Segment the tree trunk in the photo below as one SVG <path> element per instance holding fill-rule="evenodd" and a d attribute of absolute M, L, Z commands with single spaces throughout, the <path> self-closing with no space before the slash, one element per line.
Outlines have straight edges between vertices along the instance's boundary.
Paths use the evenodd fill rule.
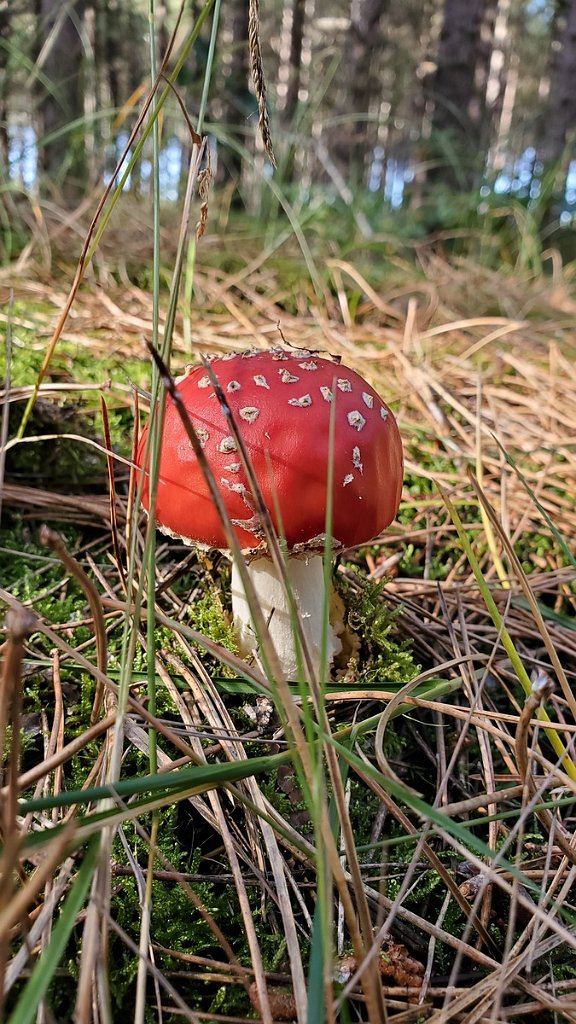
<path fill-rule="evenodd" d="M 70 123 L 82 119 L 84 112 L 81 71 L 83 50 L 80 32 L 83 14 L 84 0 L 74 0 L 64 5 L 59 0 L 41 0 L 41 29 L 43 42 L 39 60 L 43 78 L 48 84 L 39 106 L 39 153 L 41 169 L 51 183 L 59 185 L 66 200 L 74 202 L 81 193 L 86 181 L 86 159 L 84 141 L 84 130 L 82 125 L 67 130 Z"/>
<path fill-rule="evenodd" d="M 358 3 L 352 0 L 350 24 L 344 46 L 341 70 L 346 79 L 342 83 L 342 97 L 339 104 L 342 113 L 352 113 L 357 118 L 353 123 L 340 125 L 334 152 L 341 170 L 354 184 L 363 181 L 365 167 L 369 157 L 367 152 L 372 149 L 370 142 L 371 133 L 369 129 L 368 117 L 373 99 L 380 94 L 380 80 L 375 65 L 377 57 L 385 42 L 380 26 L 382 17 L 388 12 L 391 0 L 362 0 Z"/>
<path fill-rule="evenodd" d="M 428 87 L 429 96 L 435 105 L 432 120 L 432 145 L 439 165 L 428 177 L 459 191 L 469 191 L 479 184 L 484 165 L 487 132 L 485 127 L 486 109 L 486 88 L 493 42 L 494 26 L 498 0 L 445 0 L 443 25 L 440 37 L 436 72 Z"/>
<path fill-rule="evenodd" d="M 102 47 L 100 55 L 107 73 L 111 104 L 113 108 L 118 109 L 125 103 L 143 74 L 140 51 L 134 52 L 132 41 L 139 27 L 132 23 L 131 5 L 121 0 L 100 0 L 100 43 Z"/>
<path fill-rule="evenodd" d="M 389 0 L 362 0 L 357 8 L 353 3 L 350 28 L 348 32 L 344 56 L 344 69 L 349 76 L 350 94 L 350 107 L 355 113 L 367 114 L 376 87 L 373 65 L 374 56 L 384 43 L 380 27 L 381 19 L 389 7 Z M 357 123 L 357 132 L 362 135 L 366 133 L 366 122 L 361 120 Z"/>
<path fill-rule="evenodd" d="M 229 49 L 224 66 L 224 98 L 221 117 L 223 124 L 231 138 L 231 145 L 224 150 L 223 159 L 228 177 L 240 181 L 243 163 L 242 155 L 233 143 L 243 143 L 247 120 L 253 108 L 253 99 L 249 91 L 248 42 L 248 0 L 234 0 L 227 13 L 230 19 L 228 30 Z"/>
<path fill-rule="evenodd" d="M 290 15 L 290 42 L 285 75 L 287 71 L 287 86 L 283 112 L 283 117 L 287 130 L 293 134 L 302 128 L 301 120 L 298 116 L 300 91 L 303 86 L 302 77 L 302 59 L 306 18 L 306 0 L 293 0 Z M 298 173 L 296 164 L 298 145 L 296 140 L 292 137 L 288 145 L 280 166 L 280 171 L 284 182 L 292 182 Z"/>
<path fill-rule="evenodd" d="M 306 0 L 293 0 L 292 9 L 292 18 L 290 38 L 289 76 L 285 107 L 285 115 L 287 122 L 292 120 L 297 110 L 301 79 L 301 66 L 305 20 L 305 14 Z"/>
<path fill-rule="evenodd" d="M 7 118 L 9 87 L 6 70 L 8 53 L 6 45 L 9 37 L 10 29 L 10 15 L 8 0 L 0 0 L 0 165 L 7 168 L 9 151 Z"/>
<path fill-rule="evenodd" d="M 576 0 L 570 0 L 565 6 L 565 24 L 561 40 L 561 48 L 555 59 L 551 70 L 548 115 L 546 122 L 543 157 L 546 163 L 557 163 L 562 159 L 568 142 L 576 127 Z"/>

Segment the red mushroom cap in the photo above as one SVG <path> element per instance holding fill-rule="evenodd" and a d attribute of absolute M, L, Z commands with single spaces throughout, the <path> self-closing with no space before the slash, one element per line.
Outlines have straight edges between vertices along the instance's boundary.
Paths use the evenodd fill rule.
<path fill-rule="evenodd" d="M 336 402 L 333 466 L 332 532 L 334 549 L 369 541 L 390 524 L 397 512 L 402 489 L 403 463 L 401 440 L 394 416 L 372 387 L 355 371 L 309 352 L 274 349 L 215 358 L 211 363 L 247 449 L 267 507 L 278 532 L 282 532 L 289 549 L 321 548 L 325 529 L 331 402 Z M 167 400 L 162 442 L 156 512 L 158 527 L 185 540 L 218 548 L 227 547 L 226 538 L 206 482 L 173 401 Z M 177 386 L 227 507 L 242 548 L 257 548 L 263 541 L 249 487 L 227 420 L 204 367 L 195 367 Z M 136 461 L 143 466 L 147 427 L 140 439 Z M 148 507 L 148 483 L 144 479 L 143 504 Z M 274 510 L 277 502 L 281 511 L 281 527 Z"/>

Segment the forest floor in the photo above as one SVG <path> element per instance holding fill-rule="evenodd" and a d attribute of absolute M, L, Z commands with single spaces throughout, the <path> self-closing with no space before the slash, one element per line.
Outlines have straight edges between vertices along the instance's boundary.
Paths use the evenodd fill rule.
<path fill-rule="evenodd" d="M 157 660 L 151 673 L 146 655 L 151 633 L 136 628 L 132 601 L 143 569 L 145 523 L 130 506 L 129 472 L 137 390 L 144 412 L 151 368 L 142 342 L 154 334 L 154 318 L 144 242 L 132 237 L 132 260 L 98 253 L 57 342 L 23 438 L 16 436 L 74 274 L 63 244 L 0 272 L 1 317 L 8 334 L 3 411 L 1 602 L 18 617 L 4 648 L 6 672 L 23 699 L 2 697 L 3 712 L 22 733 L 22 752 L 9 743 L 5 794 L 16 838 L 2 853 L 3 890 L 15 910 L 0 906 L 4 998 L 14 1020 L 45 997 L 60 1022 L 75 1000 L 110 999 L 115 1009 L 143 1021 L 142 992 L 147 990 L 148 1020 L 306 1020 L 306 994 L 325 1005 L 326 1019 L 378 1019 L 384 1000 L 389 1021 L 568 1021 L 576 1019 L 575 925 L 576 649 L 576 281 L 573 267 L 487 267 L 423 244 L 407 255 L 384 243 L 361 258 L 317 257 L 316 289 L 295 252 L 260 255 L 256 246 L 230 235 L 208 238 L 194 271 L 192 317 L 177 316 L 170 363 L 177 374 L 200 353 L 221 353 L 281 343 L 332 354 L 364 375 L 396 413 L 404 441 L 406 477 L 399 517 L 380 540 L 342 557 L 334 575 L 358 639 L 349 662 L 323 693 L 328 717 L 320 739 L 303 701 L 303 730 L 320 796 L 306 797 L 307 763 L 282 717 L 281 696 L 255 668 L 238 665 L 230 623 L 227 562 L 159 538 L 154 558 Z M 114 696 L 129 678 L 121 779 L 110 808 L 96 786 L 114 755 Z M 102 996 L 100 938 L 105 933 L 111 954 L 111 995 Z M 324 810 L 332 823 L 335 860 L 318 855 Z M 116 826 L 108 863 L 94 843 L 105 819 Z M 36 535 L 42 522 L 61 533 L 67 554 L 53 538 L 43 547 Z M 91 725 L 95 679 L 105 682 L 106 697 Z M 275 705 L 269 722 L 253 723 L 264 695 Z M 93 611 L 80 569 L 89 573 L 100 611 Z M 281 759 L 286 748 L 297 765 L 294 779 Z M 341 775 L 334 777 L 329 751 L 337 752 Z M 25 630 L 23 608 L 38 616 Z M 161 293 L 160 336 L 168 305 Z M 79 964 L 64 983 L 60 969 Z M 150 932 L 140 911 L 151 906 Z"/>

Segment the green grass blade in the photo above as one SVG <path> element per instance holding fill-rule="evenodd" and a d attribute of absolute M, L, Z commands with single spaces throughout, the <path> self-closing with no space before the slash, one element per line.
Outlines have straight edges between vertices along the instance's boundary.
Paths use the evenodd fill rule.
<path fill-rule="evenodd" d="M 439 489 L 455 527 L 462 547 L 465 552 L 482 597 L 500 637 L 501 642 L 511 662 L 517 677 L 527 698 L 532 695 L 532 683 L 510 634 L 505 625 L 482 571 L 460 517 L 449 498 L 438 485 Z M 554 730 L 549 730 L 548 738 L 555 752 L 562 760 L 562 767 L 572 779 L 576 779 L 576 766 L 568 754 L 560 736 Z M 535 712 L 535 716 L 545 722 L 551 721 L 545 709 L 540 706 Z"/>
<path fill-rule="evenodd" d="M 512 469 L 543 518 L 558 544 L 567 563 L 576 569 L 576 559 L 562 535 L 558 530 L 549 514 L 540 501 L 524 475 L 518 467 L 513 457 L 509 454 L 495 436 L 494 438 L 508 464 Z"/>
<path fill-rule="evenodd" d="M 239 780 L 271 770 L 290 759 L 290 752 L 283 752 L 239 761 L 197 766 L 140 778 L 124 779 L 112 785 L 98 786 L 83 790 L 69 790 L 50 796 L 21 801 L 19 807 L 21 814 L 61 807 L 84 805 L 98 800 L 113 799 L 116 795 L 124 800 L 139 794 L 168 794 L 184 787 L 193 787 L 199 791 Z"/>
<path fill-rule="evenodd" d="M 99 837 L 95 837 L 89 842 L 82 864 L 65 901 L 59 918 L 53 930 L 49 944 L 37 962 L 19 1000 L 15 1009 L 10 1016 L 11 1024 L 33 1024 L 39 1005 L 45 996 L 54 977 L 61 964 L 69 938 L 76 923 L 77 917 L 85 901 L 92 878 L 97 859 L 100 841 Z"/>
<path fill-rule="evenodd" d="M 325 949 L 330 937 L 325 935 L 325 929 L 322 910 L 320 901 L 317 901 L 313 921 L 311 952 L 308 975 L 308 1011 L 307 1018 L 308 1024 L 324 1024 L 325 1018 L 324 979 L 325 963 Z"/>

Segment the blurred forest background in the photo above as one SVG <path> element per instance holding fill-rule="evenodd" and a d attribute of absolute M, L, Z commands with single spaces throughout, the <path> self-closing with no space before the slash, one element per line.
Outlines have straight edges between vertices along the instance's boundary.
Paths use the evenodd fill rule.
<path fill-rule="evenodd" d="M 504 196 L 528 211 L 544 239 L 556 236 L 569 248 L 576 203 L 576 0 L 283 0 L 267 0 L 260 11 L 263 56 L 277 166 L 275 181 L 287 196 L 313 206 L 346 204 L 364 236 L 380 229 L 390 210 L 410 215 L 410 230 L 424 234 L 463 226 L 489 205 L 496 209 Z M 3 167 L 0 185 L 5 196 L 26 192 L 71 205 L 113 173 L 149 82 L 148 2 L 141 0 L 0 0 L 0 146 Z M 248 44 L 248 0 L 227 0 L 221 5 L 218 42 L 205 122 L 218 186 L 229 188 L 232 204 L 262 216 L 262 181 L 273 174 L 259 141 L 257 107 L 251 84 Z M 183 189 L 192 138 L 176 96 L 166 106 L 162 126 L 161 188 L 164 200 L 177 202 Z M 177 91 L 194 125 L 204 85 L 208 45 L 208 27 L 177 79 Z M 163 54 L 180 8 L 176 0 L 155 7 L 159 57 Z M 139 197 L 149 193 L 152 161 L 144 155 L 125 187 Z M 178 31 L 185 37 L 203 5 L 187 5 Z"/>

